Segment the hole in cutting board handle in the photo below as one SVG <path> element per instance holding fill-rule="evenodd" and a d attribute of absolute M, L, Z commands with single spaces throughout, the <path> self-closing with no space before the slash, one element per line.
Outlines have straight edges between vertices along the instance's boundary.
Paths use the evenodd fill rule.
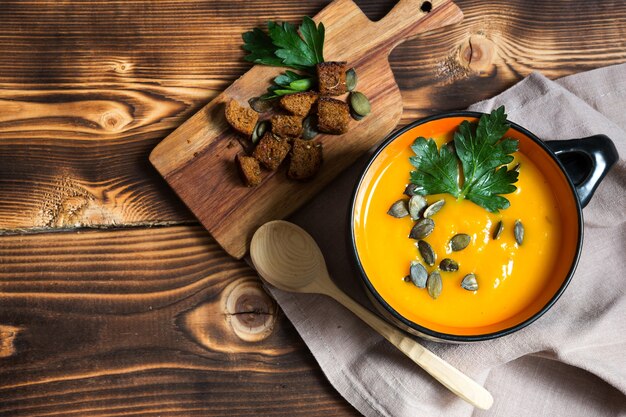
<path fill-rule="evenodd" d="M 419 10 L 425 13 L 431 12 L 433 7 L 432 1 L 403 0 L 392 2 L 366 2 L 362 0 L 353 0 L 367 17 L 373 22 L 378 22 L 384 19 L 394 8 L 398 6 L 398 3 L 407 3 L 404 5 L 410 5 L 409 11 L 407 13 L 412 12 L 416 12 Z M 388 3 L 394 3 L 391 5 Z"/>

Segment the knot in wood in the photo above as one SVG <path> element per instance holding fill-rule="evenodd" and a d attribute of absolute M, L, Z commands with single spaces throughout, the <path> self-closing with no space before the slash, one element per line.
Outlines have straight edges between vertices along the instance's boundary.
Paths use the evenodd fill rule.
<path fill-rule="evenodd" d="M 262 340 L 269 336 L 273 330 L 276 319 L 276 313 L 277 309 L 275 303 L 264 290 L 258 280 L 247 278 L 235 281 L 230 287 L 233 289 L 225 292 L 226 300 L 225 304 L 226 312 L 230 324 L 233 330 L 238 337 L 245 341 L 254 342 Z"/>
<path fill-rule="evenodd" d="M 477 35 L 472 35 L 463 43 L 459 51 L 459 62 L 472 73 L 481 76 L 486 76 L 493 72 L 495 67 L 493 63 L 496 51 L 495 43 L 483 36 Z"/>
<path fill-rule="evenodd" d="M 258 294 L 241 294 L 235 302 L 235 312 L 234 314 L 237 320 L 247 327 L 254 328 L 261 326 L 266 322 L 266 315 L 271 314 L 272 307 L 271 302 L 267 296 L 262 296 Z"/>
<path fill-rule="evenodd" d="M 100 117 L 100 124 L 103 129 L 107 131 L 114 132 L 118 132 L 122 130 L 132 121 L 132 117 L 129 115 L 124 113 L 117 109 L 112 109 L 110 110 L 104 111 Z"/>
<path fill-rule="evenodd" d="M 133 65 L 129 62 L 123 61 L 118 61 L 113 63 L 113 71 L 117 73 L 123 74 L 129 72 L 133 69 Z"/>

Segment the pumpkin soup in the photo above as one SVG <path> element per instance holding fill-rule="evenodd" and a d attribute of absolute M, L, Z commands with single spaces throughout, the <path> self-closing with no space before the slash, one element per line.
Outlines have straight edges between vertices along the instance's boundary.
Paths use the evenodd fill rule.
<path fill-rule="evenodd" d="M 449 194 L 425 195 L 428 205 L 441 200 L 445 202 L 436 213 L 428 216 L 436 225 L 429 234 L 420 240 L 429 244 L 418 248 L 417 239 L 408 237 L 416 222 L 409 216 L 392 216 L 387 213 L 395 202 L 408 196 L 402 194 L 409 181 L 409 173 L 415 169 L 408 159 L 414 154 L 410 147 L 416 137 L 430 135 L 440 148 L 454 138 L 452 129 L 443 134 L 425 124 L 417 135 L 408 131 L 386 146 L 369 167 L 357 193 L 354 208 L 353 236 L 359 260 L 367 277 L 377 293 L 390 307 L 406 319 L 431 330 L 452 334 L 474 334 L 476 330 L 495 331 L 516 324 L 515 316 L 524 316 L 519 321 L 530 317 L 529 306 L 547 302 L 558 280 L 551 279 L 551 275 L 560 272 L 554 265 L 564 246 L 572 246 L 563 242 L 564 231 L 560 214 L 560 204 L 542 173 L 532 160 L 522 152 L 515 152 L 509 167 L 521 164 L 515 192 L 505 195 L 511 205 L 496 212 L 491 212 L 467 199 L 458 199 Z M 417 262 L 423 266 L 428 274 L 438 271 L 441 278 L 441 287 L 437 297 L 407 279 L 411 268 Z M 426 246 L 431 247 L 436 259 L 424 259 Z M 520 132 L 511 132 L 521 138 Z"/>

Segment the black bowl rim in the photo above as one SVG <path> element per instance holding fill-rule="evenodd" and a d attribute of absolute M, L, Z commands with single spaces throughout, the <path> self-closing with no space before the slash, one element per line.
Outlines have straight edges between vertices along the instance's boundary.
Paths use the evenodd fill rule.
<path fill-rule="evenodd" d="M 435 339 L 453 342 L 473 342 L 489 340 L 507 335 L 519 330 L 534 322 L 553 306 L 563 293 L 569 284 L 578 264 L 582 248 L 583 236 L 583 221 L 582 208 L 575 187 L 561 162 L 551 149 L 532 132 L 513 122 L 507 120 L 513 129 L 518 130 L 532 140 L 547 152 L 563 173 L 570 188 L 571 194 L 576 204 L 578 224 L 578 240 L 574 260 L 562 284 L 549 301 L 536 313 L 522 322 L 510 327 L 496 332 L 474 335 L 459 335 L 435 331 L 408 320 L 387 303 L 370 282 L 363 268 L 356 247 L 354 228 L 354 212 L 357 194 L 369 169 L 380 153 L 394 140 L 404 133 L 420 125 L 436 120 L 453 117 L 472 117 L 479 118 L 486 113 L 471 111 L 454 111 L 442 113 L 419 119 L 390 134 L 378 147 L 369 159 L 367 165 L 363 170 L 354 188 L 351 199 L 349 216 L 350 222 L 350 240 L 353 258 L 358 268 L 362 280 L 370 293 L 380 305 L 397 320 L 417 332 Z"/>

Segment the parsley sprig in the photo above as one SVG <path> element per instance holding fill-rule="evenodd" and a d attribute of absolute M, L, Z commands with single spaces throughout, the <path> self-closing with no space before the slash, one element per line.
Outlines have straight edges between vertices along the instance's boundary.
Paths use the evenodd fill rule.
<path fill-rule="evenodd" d="M 417 138 L 411 147 L 416 155 L 411 157 L 410 162 L 417 169 L 411 172 L 411 182 L 418 186 L 415 192 L 422 195 L 448 193 L 459 199 L 467 199 L 491 212 L 497 212 L 510 206 L 510 202 L 500 194 L 513 193 L 517 189 L 513 184 L 518 180 L 518 172 L 505 166 L 513 161 L 512 153 L 518 151 L 518 140 L 503 137 L 510 126 L 506 121 L 505 108 L 502 106 L 488 114 L 481 116 L 478 123 L 462 122 L 453 138 L 454 151 L 449 143 L 438 150 L 434 139 Z"/>
<path fill-rule="evenodd" d="M 244 42 L 243 48 L 250 53 L 244 58 L 248 61 L 264 65 L 288 67 L 298 70 L 312 72 L 316 64 L 324 61 L 323 52 L 325 29 L 322 23 L 318 25 L 309 17 L 305 16 L 301 25 L 297 30 L 295 26 L 287 22 L 268 22 L 268 33 L 256 28 L 242 35 Z"/>

